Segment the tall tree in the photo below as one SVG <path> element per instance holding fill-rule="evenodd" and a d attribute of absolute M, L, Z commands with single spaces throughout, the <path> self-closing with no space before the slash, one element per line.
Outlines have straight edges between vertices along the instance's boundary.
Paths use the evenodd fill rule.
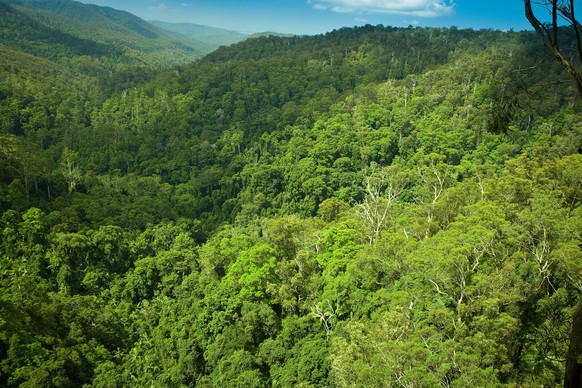
<path fill-rule="evenodd" d="M 568 56 L 560 46 L 559 37 L 559 19 L 563 19 L 572 26 L 575 35 L 577 60 L 582 64 L 582 44 L 580 31 L 582 27 L 580 23 L 576 18 L 574 0 L 550 0 L 542 1 L 538 4 L 547 9 L 551 16 L 551 22 L 546 24 L 542 23 L 539 18 L 535 16 L 532 6 L 531 0 L 524 0 L 525 16 L 535 30 L 542 38 L 549 51 L 554 54 L 572 79 L 580 97 L 582 100 L 582 75 L 574 63 L 574 56 Z M 582 387 L 582 294 L 574 312 L 565 372 L 564 387 Z"/>
<path fill-rule="evenodd" d="M 559 38 L 559 18 L 567 21 L 572 27 L 574 31 L 576 39 L 576 53 L 577 59 L 582 65 L 582 54 L 581 27 L 580 23 L 576 18 L 574 0 L 551 0 L 541 1 L 540 5 L 548 9 L 551 16 L 551 22 L 547 24 L 542 23 L 539 18 L 535 16 L 532 6 L 531 0 L 524 0 L 525 12 L 526 17 L 537 33 L 542 37 L 545 44 L 549 51 L 555 55 L 574 82 L 580 98 L 582 99 L 582 75 L 576 68 L 574 61 L 563 49 L 560 45 Z"/>

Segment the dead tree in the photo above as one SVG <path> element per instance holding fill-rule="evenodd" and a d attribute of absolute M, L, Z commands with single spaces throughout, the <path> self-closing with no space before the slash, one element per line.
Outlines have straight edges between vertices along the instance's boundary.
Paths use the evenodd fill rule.
<path fill-rule="evenodd" d="M 573 62 L 563 50 L 560 45 L 559 38 L 559 19 L 564 20 L 571 25 L 575 33 L 576 41 L 577 60 L 582 64 L 582 43 L 580 34 L 581 24 L 576 20 L 574 0 L 548 0 L 537 3 L 547 8 L 551 16 L 551 23 L 547 24 L 542 23 L 535 15 L 532 7 L 531 0 L 524 0 L 525 12 L 526 17 L 534 29 L 542 38 L 546 47 L 560 62 L 565 70 L 572 79 L 580 97 L 582 100 L 582 77 L 580 73 L 576 68 Z"/>
<path fill-rule="evenodd" d="M 582 66 L 582 44 L 580 31 L 582 27 L 576 17 L 574 0 L 546 0 L 535 3 L 547 9 L 551 17 L 551 23 L 543 24 L 535 15 L 532 6 L 531 0 L 524 0 L 525 16 L 535 30 L 542 38 L 546 47 L 560 62 L 565 70 L 572 79 L 582 101 L 582 75 L 576 68 L 574 61 L 579 61 Z M 564 388 L 582 387 L 582 294 L 573 316 L 569 347 L 567 355 Z M 559 19 L 570 25 L 574 31 L 576 43 L 576 55 L 570 57 L 563 51 L 559 41 Z"/>

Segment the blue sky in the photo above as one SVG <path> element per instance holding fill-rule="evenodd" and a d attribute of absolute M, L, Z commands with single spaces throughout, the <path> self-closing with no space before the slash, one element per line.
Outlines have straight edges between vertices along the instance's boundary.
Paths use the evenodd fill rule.
<path fill-rule="evenodd" d="M 517 30 L 531 29 L 524 15 L 522 0 L 82 0 L 82 2 L 107 6 L 128 11 L 146 20 L 158 20 L 172 22 L 186 22 L 217 27 L 249 33 L 269 31 L 298 34 L 316 34 L 323 33 L 346 26 L 370 24 L 374 25 L 381 24 L 399 27 L 414 26 L 433 27 L 486 28 L 506 30 L 511 29 Z"/>

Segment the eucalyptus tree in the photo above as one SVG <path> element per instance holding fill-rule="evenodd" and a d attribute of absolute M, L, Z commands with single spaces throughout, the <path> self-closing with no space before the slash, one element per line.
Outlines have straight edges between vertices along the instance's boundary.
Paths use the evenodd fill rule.
<path fill-rule="evenodd" d="M 582 46 L 581 31 L 582 27 L 576 16 L 576 8 L 574 0 L 545 0 L 536 4 L 549 11 L 551 23 L 543 23 L 534 11 L 531 0 L 524 0 L 525 16 L 535 30 L 542 38 L 546 47 L 559 61 L 572 80 L 577 90 L 580 99 L 582 99 L 582 74 L 579 67 L 577 68 L 576 61 L 582 66 Z M 567 357 L 564 387 L 578 387 L 582 385 L 582 295 L 574 313 L 570 338 L 570 343 Z M 559 32 L 560 20 L 565 21 L 573 29 L 575 37 L 575 51 L 574 56 L 563 48 Z"/>

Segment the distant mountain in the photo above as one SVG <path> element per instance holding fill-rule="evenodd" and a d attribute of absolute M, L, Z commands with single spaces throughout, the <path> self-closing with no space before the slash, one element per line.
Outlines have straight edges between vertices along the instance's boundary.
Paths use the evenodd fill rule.
<path fill-rule="evenodd" d="M 53 57 L 65 52 L 69 55 L 86 55 L 95 57 L 114 56 L 117 61 L 128 63 L 164 66 L 188 63 L 198 59 L 213 50 L 213 46 L 192 38 L 156 27 L 130 13 L 111 8 L 85 4 L 71 0 L 2 0 L 0 11 L 0 42 L 9 47 L 42 57 Z"/>
<path fill-rule="evenodd" d="M 182 34 L 210 45 L 215 49 L 219 47 L 236 43 L 251 38 L 266 36 L 293 37 L 293 35 L 274 32 L 264 32 L 252 34 L 245 34 L 235 31 L 227 30 L 208 26 L 189 23 L 173 23 L 158 21 L 148 21 L 152 24 L 165 30 Z"/>
<path fill-rule="evenodd" d="M 241 41 L 247 39 L 249 35 L 234 31 L 208 26 L 189 23 L 173 23 L 153 20 L 148 22 L 167 31 L 179 33 L 200 41 L 215 48 L 220 46 L 233 44 Z"/>

